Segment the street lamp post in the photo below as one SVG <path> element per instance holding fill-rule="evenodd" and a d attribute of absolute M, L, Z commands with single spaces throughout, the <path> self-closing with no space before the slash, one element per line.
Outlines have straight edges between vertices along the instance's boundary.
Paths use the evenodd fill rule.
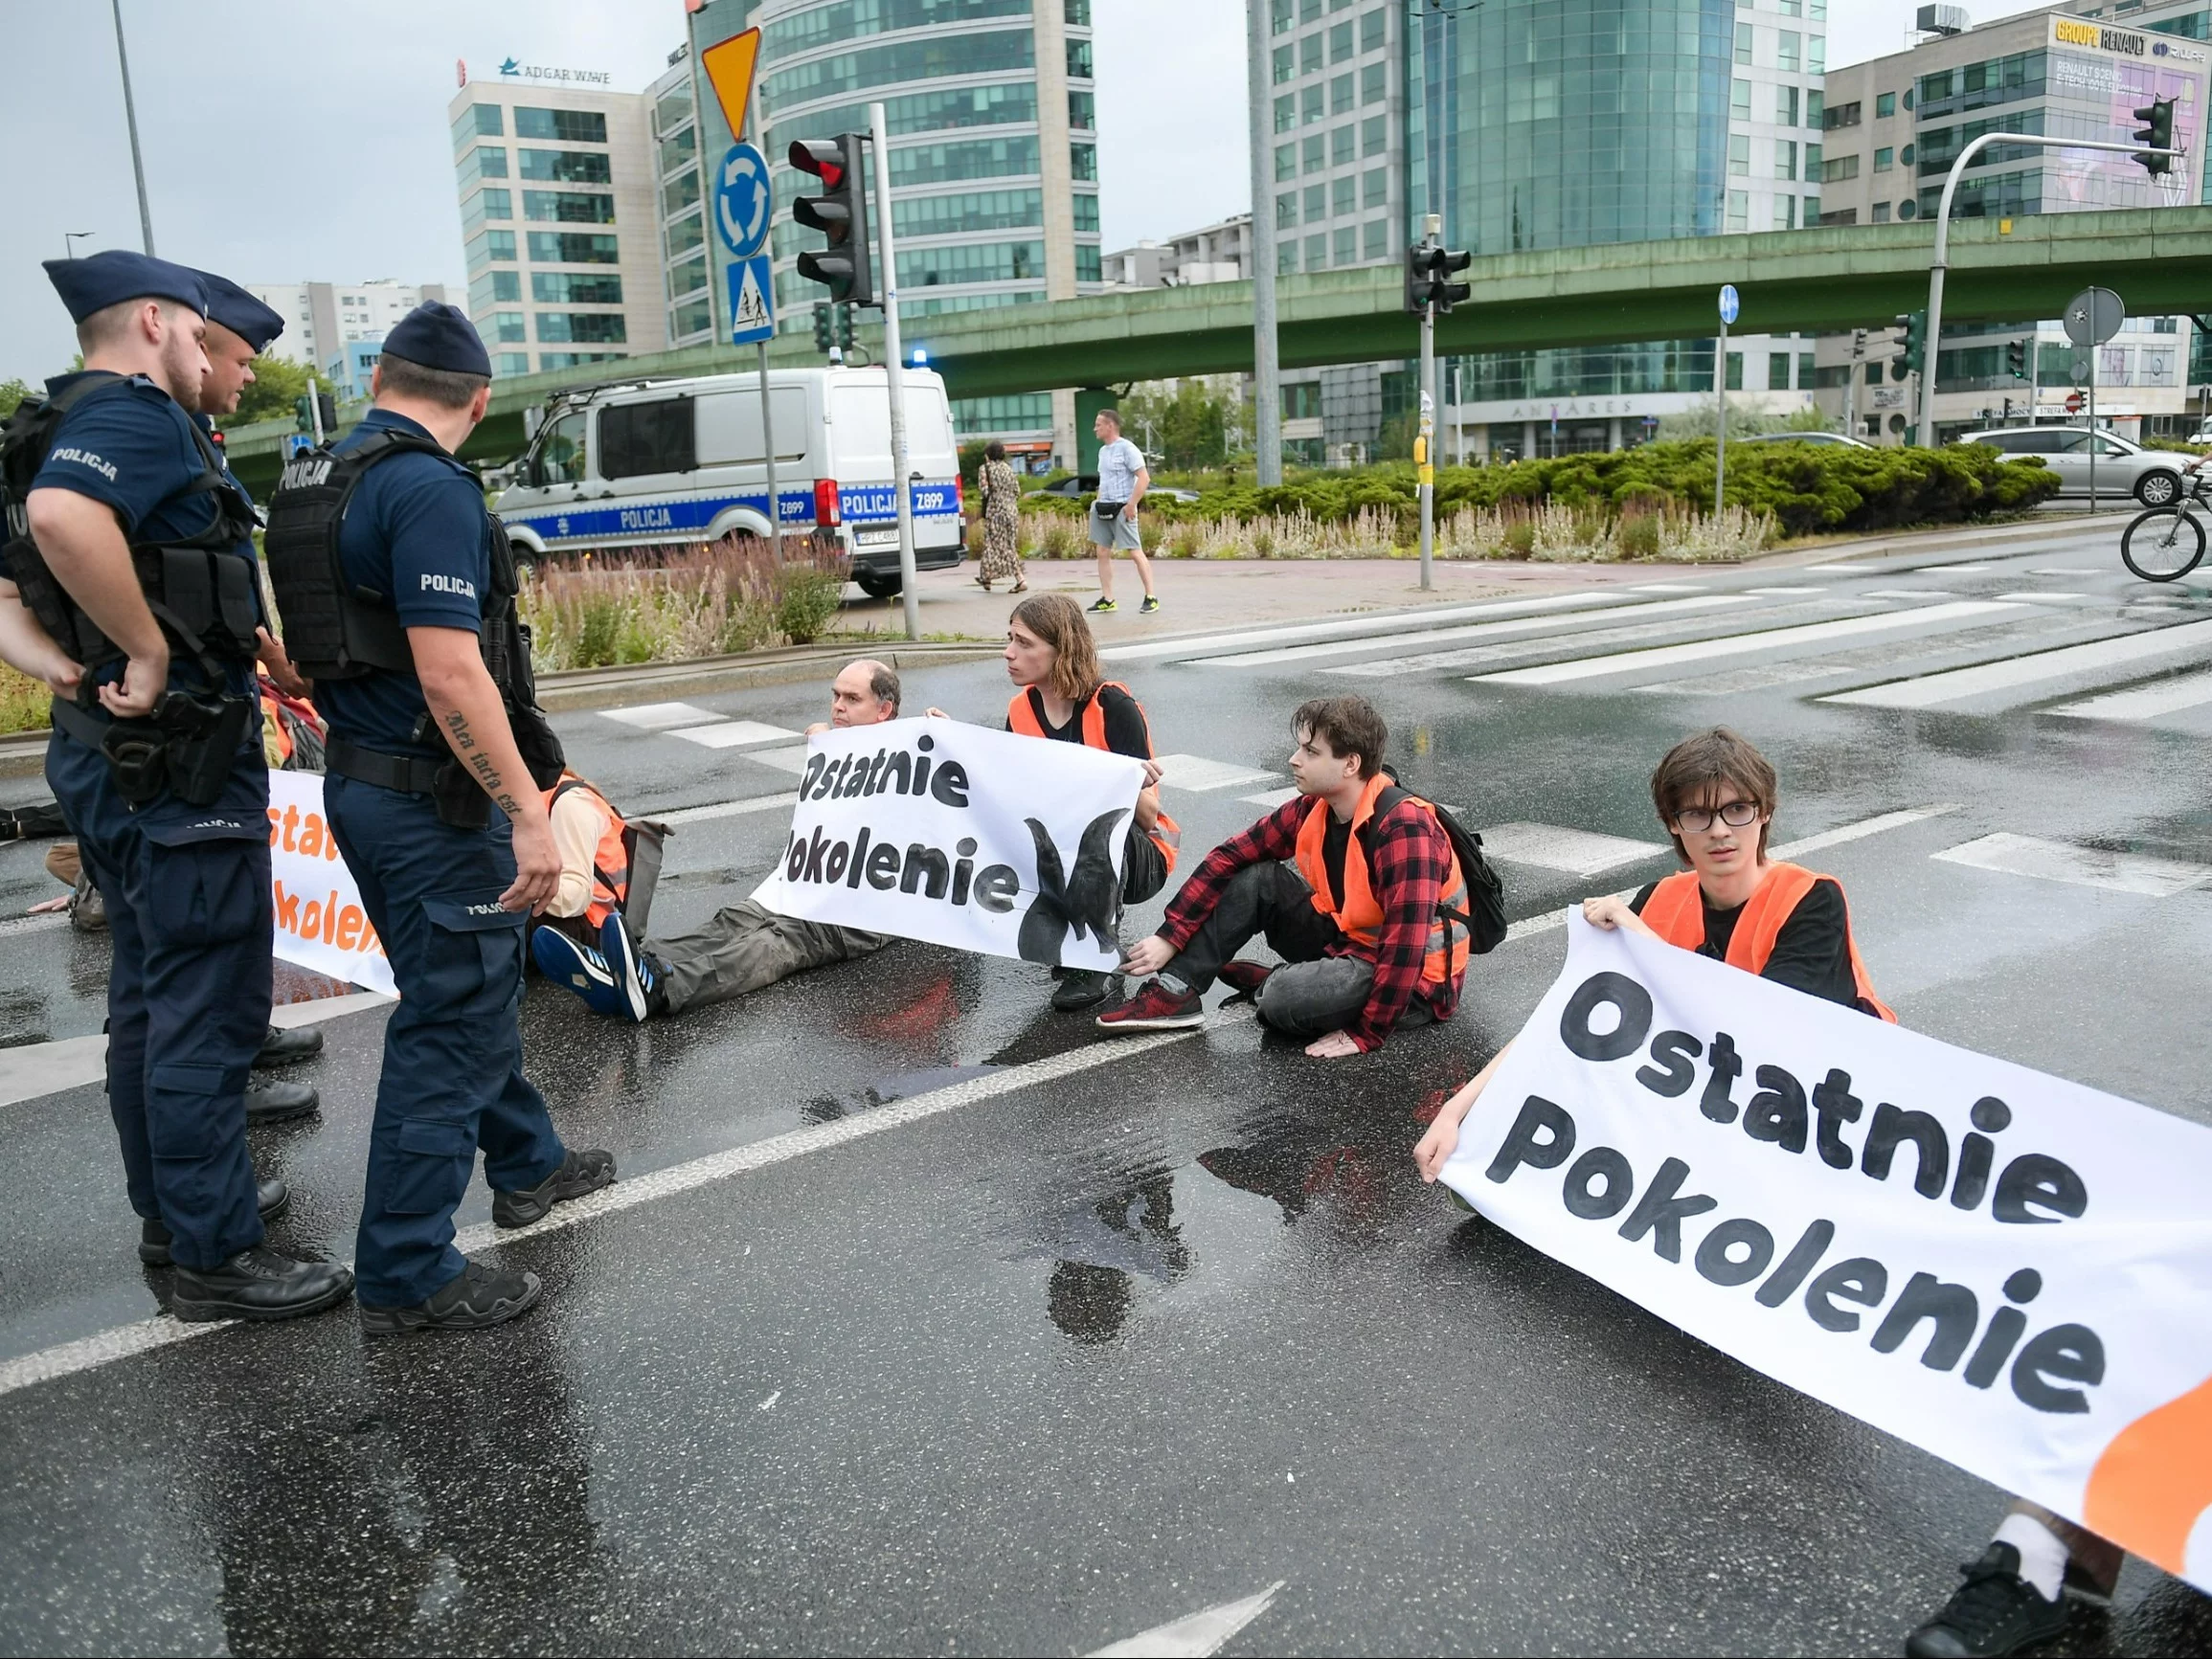
<path fill-rule="evenodd" d="M 88 239 L 95 236 L 98 233 L 65 233 L 65 259 L 74 259 L 74 241 L 79 239 Z"/>
<path fill-rule="evenodd" d="M 1998 132 L 1981 135 L 1965 146 L 1950 170 L 1941 195 L 1936 224 L 1926 328 L 1926 363 L 1921 376 L 1918 437 L 1921 446 L 1934 448 L 1934 418 L 1945 275 L 1948 263 L 1948 235 L 1953 199 L 1963 173 L 1979 151 L 1994 145 L 2010 144 L 2041 148 L 2082 149 L 2133 155 L 2183 156 L 2186 152 L 2178 148 L 2149 146 L 2139 144 Z"/>
<path fill-rule="evenodd" d="M 131 88 L 121 11 L 121 0 L 111 0 L 121 76 L 142 227 L 143 252 L 151 258 L 155 251 L 148 201 Z"/>
<path fill-rule="evenodd" d="M 1254 349 L 1254 414 L 1255 481 L 1262 488 L 1282 483 L 1281 401 L 1276 306 L 1276 241 L 1269 169 L 1273 158 L 1268 136 L 1268 43 L 1272 11 L 1266 0 L 1248 0 L 1248 130 L 1253 208 L 1248 235 L 1253 288 Z"/>

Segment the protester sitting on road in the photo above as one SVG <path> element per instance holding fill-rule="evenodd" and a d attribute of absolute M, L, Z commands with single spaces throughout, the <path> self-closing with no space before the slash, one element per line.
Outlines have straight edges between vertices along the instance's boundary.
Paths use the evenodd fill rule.
<path fill-rule="evenodd" d="M 1171 902 L 1161 930 L 1127 952 L 1124 972 L 1154 976 L 1130 1001 L 1097 1018 L 1102 1031 L 1122 1032 L 1188 1027 L 1202 1022 L 1201 996 L 1217 976 L 1254 998 L 1263 1022 L 1308 1042 L 1307 1055 L 1326 1059 L 1374 1051 L 1393 1030 L 1451 1018 L 1460 995 L 1470 946 L 1469 930 L 1446 913 L 1468 914 L 1467 884 L 1447 833 L 1430 804 L 1397 788 L 1383 767 L 1388 726 L 1366 698 L 1345 696 L 1308 701 L 1292 717 L 1297 745 L 1289 761 L 1298 795 L 1212 852 Z M 1233 957 L 1240 946 L 1261 934 L 1287 964 L 1274 969 Z"/>
<path fill-rule="evenodd" d="M 620 835 L 621 816 L 595 792 L 572 807 L 575 791 L 554 807 L 554 837 L 563 849 L 563 888 L 549 916 L 575 891 L 593 900 L 586 911 L 598 916 L 597 950 L 559 927 L 542 927 L 532 940 L 533 956 L 548 978 L 576 992 L 594 1012 L 638 1021 L 743 996 L 798 973 L 878 951 L 888 942 L 886 935 L 784 916 L 751 899 L 723 908 L 693 931 L 633 946 L 623 913 L 591 871 L 590 854 Z M 901 693 L 896 671 L 870 659 L 849 663 L 833 681 L 831 721 L 809 728 L 809 734 L 897 719 Z M 613 820 L 591 816 L 588 843 L 581 827 L 565 836 L 559 811 L 566 806 L 582 825 L 584 816 L 601 809 Z M 571 841 L 579 847 L 576 881 L 570 880 Z"/>
<path fill-rule="evenodd" d="M 1022 601 L 1010 617 L 1004 659 L 1016 690 L 1006 712 L 1006 729 L 1012 733 L 1075 743 L 1143 761 L 1146 770 L 1126 843 L 1121 898 L 1124 904 L 1140 902 L 1160 892 L 1175 865 L 1181 830 L 1159 806 L 1160 766 L 1154 758 L 1144 709 L 1124 684 L 1103 680 L 1092 633 L 1081 610 L 1064 594 L 1037 594 Z M 1096 1005 L 1110 993 L 1111 974 L 1084 969 L 1059 969 L 1051 1005 L 1060 1012 L 1073 1012 Z"/>
<path fill-rule="evenodd" d="M 1894 1022 L 1895 1015 L 1875 996 L 1853 936 L 1842 889 L 1834 879 L 1767 856 L 1770 829 L 1779 800 L 1774 768 L 1753 745 L 1727 728 L 1714 728 L 1682 740 L 1665 754 L 1650 781 L 1655 809 L 1686 869 L 1647 886 L 1628 901 L 1613 894 L 1585 900 L 1582 914 L 1594 926 L 1640 932 L 1805 993 Z M 1414 1150 L 1423 1178 L 1433 1182 L 1456 1145 L 1459 1126 L 1510 1050 L 1510 1042 L 1440 1110 Z"/>

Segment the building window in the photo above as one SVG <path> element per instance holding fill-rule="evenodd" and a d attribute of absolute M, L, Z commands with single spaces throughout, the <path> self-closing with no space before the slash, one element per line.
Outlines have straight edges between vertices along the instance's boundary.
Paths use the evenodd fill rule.
<path fill-rule="evenodd" d="M 536 314 L 537 338 L 540 343 L 576 344 L 610 344 L 626 342 L 626 318 L 621 313 L 590 313 L 540 312 Z"/>
<path fill-rule="evenodd" d="M 1295 94 L 1284 94 L 1274 99 L 1274 130 L 1278 133 L 1293 129 L 1297 123 L 1297 100 Z"/>
<path fill-rule="evenodd" d="M 1071 170 L 1072 179 L 1087 182 L 1097 182 L 1096 146 L 1088 144 L 1071 145 Z M 1277 150 L 1278 171 L 1281 164 L 1282 149 Z"/>
<path fill-rule="evenodd" d="M 1354 55 L 1354 25 L 1348 21 L 1332 26 L 1328 33 L 1329 61 L 1335 63 L 1349 60 Z"/>
<path fill-rule="evenodd" d="M 505 230 L 486 230 L 465 241 L 464 250 L 466 263 L 471 270 L 487 261 L 514 261 L 516 258 L 515 233 Z"/>
<path fill-rule="evenodd" d="M 1363 230 L 1363 257 L 1370 260 L 1387 257 L 1388 250 L 1388 222 L 1386 218 L 1367 221 Z"/>
<path fill-rule="evenodd" d="M 1067 76 L 1072 79 L 1090 79 L 1094 78 L 1092 41 L 1087 38 L 1066 40 Z"/>
<path fill-rule="evenodd" d="M 1855 101 L 1850 103 L 1828 107 L 1824 112 L 1822 123 L 1824 128 L 1830 130 L 1861 124 L 1862 117 L 1862 103 Z"/>
<path fill-rule="evenodd" d="M 667 134 L 693 118 L 692 92 L 688 81 L 683 81 L 672 87 L 656 101 L 654 112 L 654 127 L 656 134 Z"/>
<path fill-rule="evenodd" d="M 1330 83 L 1330 113 L 1334 115 L 1347 112 L 1355 107 L 1355 83 L 1353 75 L 1348 73 L 1333 78 Z"/>
<path fill-rule="evenodd" d="M 1294 178 L 1298 175 L 1297 147 L 1296 144 L 1285 144 L 1276 146 L 1275 152 L 1275 177 L 1277 183 Z"/>
<path fill-rule="evenodd" d="M 1731 82 L 1730 115 L 1732 120 L 1748 122 L 1750 118 L 1751 101 L 1751 83 L 1741 78 Z"/>
<path fill-rule="evenodd" d="M 1074 250 L 1076 279 L 1079 283 L 1097 284 L 1103 282 L 1102 258 L 1101 249 L 1092 244 L 1078 244 Z"/>
<path fill-rule="evenodd" d="M 1795 229 L 1796 197 L 1793 194 L 1780 194 L 1775 197 L 1773 207 L 1772 229 L 1779 231 Z"/>
<path fill-rule="evenodd" d="M 527 352 L 498 353 L 494 359 L 497 373 L 503 376 L 526 374 L 530 372 L 530 358 Z"/>
<path fill-rule="evenodd" d="M 1776 141 L 1775 151 L 1775 177 L 1782 180 L 1794 181 L 1796 177 L 1797 145 L 1793 141 Z"/>
<path fill-rule="evenodd" d="M 1321 170 L 1325 166 L 1326 142 L 1323 134 L 1313 134 L 1303 140 L 1303 170 L 1307 172 Z"/>
<path fill-rule="evenodd" d="M 510 219 L 514 216 L 510 192 L 503 189 L 485 188 L 470 195 L 463 205 L 463 228 L 465 235 L 472 234 L 487 220 Z"/>
<path fill-rule="evenodd" d="M 922 287 L 966 283 L 1043 279 L 1045 272 L 1044 243 L 1026 240 L 904 251 L 898 255 L 897 280 L 902 287 Z"/>
<path fill-rule="evenodd" d="M 1351 175 L 1346 174 L 1332 181 L 1331 191 L 1331 216 L 1345 216 L 1357 212 L 1357 180 Z"/>
<path fill-rule="evenodd" d="M 512 271 L 487 271 L 472 280 L 469 290 L 470 308 L 472 312 L 483 312 L 502 303 L 519 303 L 521 300 L 520 274 Z"/>
<path fill-rule="evenodd" d="M 1299 44 L 1299 71 L 1300 75 L 1316 72 L 1323 66 L 1323 35 L 1318 31 L 1301 37 Z"/>
<path fill-rule="evenodd" d="M 1363 66 L 1360 75 L 1361 93 L 1360 100 L 1363 104 L 1370 104 L 1382 101 L 1388 97 L 1388 67 L 1386 62 L 1376 62 Z"/>
<path fill-rule="evenodd" d="M 1859 177 L 1861 158 L 1855 154 L 1824 160 L 1819 176 L 1824 183 L 1841 182 Z M 1876 170 L 1885 170 L 1887 150 L 1876 151 Z"/>
<path fill-rule="evenodd" d="M 1294 0 L 1273 0 L 1271 23 L 1271 33 L 1276 34 L 1287 33 L 1294 25 Z"/>
<path fill-rule="evenodd" d="M 1096 129 L 1095 93 L 1086 91 L 1072 91 L 1068 95 L 1069 122 L 1072 130 L 1092 131 Z"/>
<path fill-rule="evenodd" d="M 709 262 L 702 255 L 671 266 L 666 278 L 666 288 L 671 302 L 678 302 L 708 287 L 710 279 Z"/>
<path fill-rule="evenodd" d="M 1887 202 L 1881 202 L 1872 205 L 1869 223 L 1888 223 L 1891 218 L 1891 204 Z"/>
<path fill-rule="evenodd" d="M 1799 390 L 1809 390 L 1815 388 L 1817 372 L 1815 353 L 1800 352 L 1797 358 L 1797 382 Z"/>
<path fill-rule="evenodd" d="M 697 127 L 688 124 L 684 130 L 660 141 L 657 158 L 658 171 L 663 177 L 690 165 L 696 158 Z M 596 172 L 554 175 L 570 182 L 611 183 L 607 158 L 589 152 L 543 152 L 550 154 L 565 154 L 596 160 L 599 168 Z"/>
<path fill-rule="evenodd" d="M 1810 35 L 1806 42 L 1806 73 L 1817 76 L 1825 74 L 1825 37 L 1820 35 Z"/>
<path fill-rule="evenodd" d="M 1791 359 L 1789 353 L 1777 351 L 1770 354 L 1768 361 L 1768 391 L 1786 391 L 1790 389 L 1791 373 Z"/>
<path fill-rule="evenodd" d="M 457 168 L 457 173 L 463 187 L 480 179 L 506 179 L 508 175 L 508 155 L 504 147 L 480 146 L 467 152 Z"/>
<path fill-rule="evenodd" d="M 1076 192 L 1072 197 L 1074 229 L 1078 232 L 1097 233 L 1100 229 L 1099 199 L 1095 192 Z"/>
<path fill-rule="evenodd" d="M 1325 87 L 1320 83 L 1317 82 L 1300 90 L 1301 124 L 1316 123 L 1323 118 L 1325 111 Z"/>
<path fill-rule="evenodd" d="M 1797 125 L 1799 89 L 1794 84 L 1776 87 L 1776 123 L 1787 126 Z"/>
<path fill-rule="evenodd" d="M 1377 50 L 1387 43 L 1387 11 L 1383 7 L 1377 7 L 1364 13 L 1360 21 L 1360 49 L 1362 53 Z"/>
<path fill-rule="evenodd" d="M 1749 147 L 1750 142 L 1749 134 L 1730 134 L 1728 141 L 1728 173 L 1732 176 L 1748 176 L 1749 171 Z"/>
<path fill-rule="evenodd" d="M 1740 352 L 1727 353 L 1725 379 L 1726 391 L 1743 391 L 1744 353 Z"/>
<path fill-rule="evenodd" d="M 621 278 L 618 275 L 534 271 L 531 275 L 531 298 L 537 304 L 622 304 Z"/>
<path fill-rule="evenodd" d="M 1327 187 L 1323 184 L 1316 184 L 1306 188 L 1304 194 L 1304 218 L 1309 223 L 1326 220 L 1327 215 Z"/>
<path fill-rule="evenodd" d="M 1822 222 L 1820 200 L 1817 196 L 1806 196 L 1804 200 L 1804 209 L 1801 221 L 1802 228 L 1815 228 Z"/>
<path fill-rule="evenodd" d="M 1872 170 L 1877 173 L 1892 170 L 1894 164 L 1894 150 L 1890 147 L 1880 147 L 1874 150 Z"/>
<path fill-rule="evenodd" d="M 620 263 L 619 240 L 614 235 L 576 233 L 530 232 L 529 238 L 530 260 L 534 264 Z M 493 235 L 508 235 L 511 248 L 511 233 L 493 232 Z"/>
<path fill-rule="evenodd" d="M 1042 191 L 1033 188 L 911 198 L 894 202 L 895 228 L 899 236 L 925 236 L 983 231 L 1039 228 L 1043 225 Z M 1091 203 L 1095 220 L 1096 196 L 1088 194 L 1075 199 Z M 1084 225 L 1078 209 L 1076 229 L 1096 230 L 1096 224 Z"/>
<path fill-rule="evenodd" d="M 711 327 L 711 301 L 703 297 L 672 310 L 670 325 L 671 334 L 679 340 L 704 333 Z"/>
<path fill-rule="evenodd" d="M 1727 211 L 1726 229 L 1731 233 L 1749 231 L 1749 192 L 1744 191 L 1731 190 L 1727 192 Z"/>
<path fill-rule="evenodd" d="M 702 216 L 696 212 L 671 222 L 666 233 L 666 253 L 669 259 L 678 258 L 702 245 L 704 239 Z"/>
<path fill-rule="evenodd" d="M 1283 420 L 1318 419 L 1320 415 L 1320 389 L 1319 381 L 1284 382 L 1280 387 Z"/>
<path fill-rule="evenodd" d="M 614 201 L 610 194 L 542 191 L 524 191 L 524 218 L 530 221 L 570 223 L 615 223 Z"/>
<path fill-rule="evenodd" d="M 701 193 L 699 170 L 693 167 L 666 181 L 661 189 L 662 212 L 664 216 L 676 214 L 699 201 Z"/>
<path fill-rule="evenodd" d="M 1340 267 L 1357 263 L 1358 256 L 1357 240 L 1359 232 L 1356 227 L 1347 225 L 1339 228 L 1333 233 L 1334 242 L 1334 263 Z"/>
<path fill-rule="evenodd" d="M 1817 89 L 1808 89 L 1805 96 L 1805 126 L 1819 130 L 1824 124 L 1824 93 Z"/>
<path fill-rule="evenodd" d="M 567 369 L 602 362 L 621 360 L 628 355 L 623 352 L 547 352 L 540 355 L 541 368 L 548 371 Z"/>
<path fill-rule="evenodd" d="M 1298 268 L 1298 245 L 1296 239 L 1286 239 L 1279 244 L 1277 249 L 1278 274 L 1295 274 Z"/>
<path fill-rule="evenodd" d="M 611 159 L 606 152 L 552 150 L 524 147 L 520 152 L 520 174 L 526 180 L 602 185 L 611 183 Z M 662 142 L 663 172 L 670 170 L 670 146 L 680 143 L 686 156 L 692 152 L 691 130 L 688 128 L 682 139 Z"/>
<path fill-rule="evenodd" d="M 1803 147 L 1803 176 L 1808 183 L 1817 180 L 1824 175 L 1823 146 L 1820 143 L 1808 141 Z"/>
<path fill-rule="evenodd" d="M 1298 221 L 1298 195 L 1296 191 L 1280 193 L 1275 198 L 1275 223 L 1278 230 L 1295 228 Z"/>
<path fill-rule="evenodd" d="M 1275 84 L 1281 84 L 1294 78 L 1296 74 L 1295 48 L 1288 44 L 1273 49 L 1271 61 L 1272 71 L 1272 79 Z"/>
<path fill-rule="evenodd" d="M 1877 118 L 1889 118 L 1895 116 L 1897 96 L 1894 92 L 1878 93 L 1876 102 L 1877 106 L 1876 111 Z"/>
<path fill-rule="evenodd" d="M 505 134 L 503 109 L 495 104 L 475 103 L 463 110 L 451 126 L 454 145 L 457 151 L 484 136 L 499 137 Z"/>
<path fill-rule="evenodd" d="M 499 311 L 494 313 L 492 318 L 496 341 L 505 344 L 527 343 L 528 338 L 524 312 L 518 311 Z"/>
<path fill-rule="evenodd" d="M 1733 60 L 1736 65 L 1750 66 L 1753 60 L 1753 28 L 1749 22 L 1738 22 L 1734 29 Z"/>
<path fill-rule="evenodd" d="M 1784 72 L 1794 73 L 1800 69 L 1801 34 L 1794 31 L 1778 31 L 1776 66 Z"/>
<path fill-rule="evenodd" d="M 516 107 L 515 112 L 515 133 L 518 138 L 548 140 L 565 143 L 607 144 L 606 117 L 603 113 L 578 110 Z"/>
<path fill-rule="evenodd" d="M 1304 250 L 1305 267 L 1308 272 L 1317 272 L 1326 268 L 1328 256 L 1327 249 L 1327 238 L 1325 235 L 1312 235 L 1304 238 Z"/>
<path fill-rule="evenodd" d="M 1318 19 L 1321 14 L 1322 7 L 1321 0 L 1300 0 L 1299 9 L 1299 22 L 1310 22 Z"/>
<path fill-rule="evenodd" d="M 1388 169 L 1384 168 L 1375 168 L 1367 170 L 1363 176 L 1363 205 L 1370 208 L 1387 206 L 1388 201 Z"/>
<path fill-rule="evenodd" d="M 2173 317 L 2160 317 L 2152 320 L 2151 328 L 2155 334 L 2178 334 L 2178 319 Z"/>
<path fill-rule="evenodd" d="M 1370 157 L 1386 153 L 1388 142 L 1388 120 L 1387 116 L 1375 116 L 1362 121 L 1362 156 Z"/>
<path fill-rule="evenodd" d="M 1332 166 L 1343 165 L 1355 159 L 1356 133 L 1353 125 L 1347 123 L 1333 129 L 1330 135 L 1330 160 Z"/>

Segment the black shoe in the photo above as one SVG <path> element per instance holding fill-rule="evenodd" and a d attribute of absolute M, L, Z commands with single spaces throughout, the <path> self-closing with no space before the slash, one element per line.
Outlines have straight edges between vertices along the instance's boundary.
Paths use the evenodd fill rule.
<path fill-rule="evenodd" d="M 319 1109 L 319 1092 L 313 1086 L 298 1082 L 273 1079 L 250 1080 L 244 1094 L 245 1114 L 248 1125 L 268 1124 L 312 1113 Z"/>
<path fill-rule="evenodd" d="M 1141 603 L 1140 607 L 1140 614 L 1144 615 L 1156 614 L 1161 608 L 1161 602 L 1156 595 L 1148 594 Z"/>
<path fill-rule="evenodd" d="M 254 1066 L 262 1068 L 277 1067 L 297 1064 L 319 1055 L 324 1046 L 324 1033 L 316 1027 L 305 1026 L 283 1029 L 271 1025 L 260 1048 L 253 1061 Z"/>
<path fill-rule="evenodd" d="M 423 1302 L 410 1307 L 380 1308 L 362 1305 L 359 1310 L 362 1334 L 369 1335 L 395 1334 L 424 1330 L 474 1331 L 494 1326 L 518 1316 L 536 1303 L 542 1292 L 543 1283 L 535 1273 L 495 1269 L 469 1259 L 461 1274 Z"/>
<path fill-rule="evenodd" d="M 1274 971 L 1272 967 L 1236 958 L 1223 964 L 1217 975 L 1220 981 L 1231 986 L 1233 994 L 1227 1001 L 1254 1000 L 1267 979 Z"/>
<path fill-rule="evenodd" d="M 354 1277 L 350 1269 L 338 1264 L 294 1260 L 261 1244 L 234 1255 L 215 1268 L 205 1272 L 179 1266 L 175 1271 L 169 1311 L 179 1320 L 191 1322 L 236 1318 L 277 1319 L 314 1313 L 343 1301 L 351 1291 Z"/>
<path fill-rule="evenodd" d="M 1906 1653 L 1915 1659 L 1963 1659 L 1967 1656 L 2009 1655 L 2060 1634 L 2069 1618 L 2065 1598 L 2049 1601 L 2019 1576 L 2020 1555 L 2015 1545 L 1993 1540 L 1979 1559 L 1959 1569 L 1966 1581 L 1935 1617 L 1912 1631 L 1906 1641 Z"/>
<path fill-rule="evenodd" d="M 159 1218 L 142 1218 L 142 1238 L 137 1249 L 140 1259 L 148 1266 L 163 1267 L 171 1265 L 172 1234 Z M 275 1220 L 288 1208 L 289 1193 L 286 1183 L 281 1178 L 273 1178 L 257 1184 L 257 1207 L 261 1220 L 265 1222 Z"/>
<path fill-rule="evenodd" d="M 534 1187 L 518 1191 L 494 1191 L 492 1210 L 495 1224 L 510 1228 L 530 1225 L 544 1219 L 557 1202 L 576 1199 L 612 1182 L 617 1176 L 613 1155 L 602 1150 L 569 1151 L 558 1170 Z"/>
<path fill-rule="evenodd" d="M 1050 999 L 1052 1009 L 1062 1012 L 1077 1012 L 1095 1006 L 1106 999 L 1110 992 L 1112 977 L 1110 973 L 1068 968 L 1064 973 Z"/>

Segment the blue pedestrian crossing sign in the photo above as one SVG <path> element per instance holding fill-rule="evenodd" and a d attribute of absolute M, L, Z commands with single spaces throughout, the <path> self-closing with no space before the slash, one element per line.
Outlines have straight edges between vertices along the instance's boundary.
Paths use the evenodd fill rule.
<path fill-rule="evenodd" d="M 1737 321 L 1739 314 L 1739 294 L 1732 284 L 1723 284 L 1719 296 L 1719 313 L 1722 323 L 1727 325 L 1731 325 Z"/>
<path fill-rule="evenodd" d="M 767 157 L 756 145 L 740 142 L 728 148 L 716 170 L 713 183 L 715 225 L 722 242 L 733 256 L 742 260 L 759 252 L 766 244 L 773 216 L 773 195 Z"/>
<path fill-rule="evenodd" d="M 773 277 L 770 253 L 764 248 L 750 257 L 738 259 L 727 267 L 729 308 L 732 328 L 731 343 L 737 346 L 767 341 L 775 334 Z"/>

